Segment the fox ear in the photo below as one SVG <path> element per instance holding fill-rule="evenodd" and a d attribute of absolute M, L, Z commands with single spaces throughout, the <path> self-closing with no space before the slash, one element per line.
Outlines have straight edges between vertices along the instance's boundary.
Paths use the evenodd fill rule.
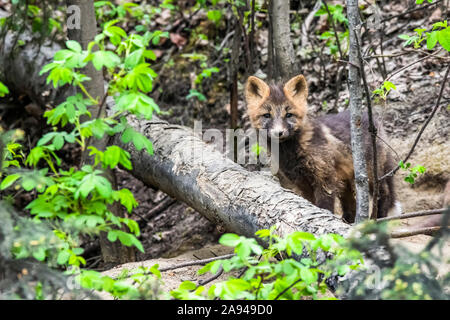
<path fill-rule="evenodd" d="M 249 108 L 254 107 L 259 107 L 265 99 L 266 100 L 270 93 L 270 89 L 268 85 L 262 80 L 254 76 L 250 76 L 247 81 L 245 92 L 246 101 Z"/>
<path fill-rule="evenodd" d="M 291 101 L 295 105 L 299 107 L 306 108 L 306 105 L 308 93 L 308 89 L 305 77 L 302 75 L 297 75 L 289 80 L 284 86 L 283 90 L 287 99 Z"/>

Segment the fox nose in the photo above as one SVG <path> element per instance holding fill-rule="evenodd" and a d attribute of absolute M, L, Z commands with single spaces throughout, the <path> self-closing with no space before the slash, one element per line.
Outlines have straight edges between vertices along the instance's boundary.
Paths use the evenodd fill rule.
<path fill-rule="evenodd" d="M 273 134 L 277 137 L 281 137 L 283 135 L 283 131 L 278 131 Z"/>
<path fill-rule="evenodd" d="M 273 130 L 272 133 L 271 133 L 274 138 L 281 138 L 285 135 L 285 131 L 283 130 Z"/>

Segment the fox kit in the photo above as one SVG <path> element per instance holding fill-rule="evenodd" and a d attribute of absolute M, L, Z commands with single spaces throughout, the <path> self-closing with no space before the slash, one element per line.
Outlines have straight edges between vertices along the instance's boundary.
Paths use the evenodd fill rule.
<path fill-rule="evenodd" d="M 340 200 L 343 211 L 343 218 L 348 222 L 354 222 L 356 207 L 354 177 L 350 137 L 350 113 L 346 111 L 313 119 L 308 117 L 307 110 L 307 100 L 308 90 L 306 80 L 302 75 L 298 75 L 283 85 L 275 84 L 269 85 L 259 78 L 252 76 L 247 81 L 245 92 L 249 117 L 253 127 L 257 129 L 267 129 L 270 139 L 276 139 L 279 143 L 279 169 L 278 176 L 283 187 L 291 189 L 319 207 L 333 211 L 336 197 Z M 395 198 L 393 178 L 388 177 L 380 183 L 379 199 L 377 217 L 385 217 L 395 205 Z M 379 176 L 389 172 L 393 167 L 391 156 L 382 145 L 378 143 L 377 148 L 379 166 L 378 171 Z M 366 148 L 366 156 L 371 194 L 373 189 L 372 154 L 369 133 L 364 136 Z M 362 123 L 364 130 L 368 133 L 368 120 L 366 114 Z"/>

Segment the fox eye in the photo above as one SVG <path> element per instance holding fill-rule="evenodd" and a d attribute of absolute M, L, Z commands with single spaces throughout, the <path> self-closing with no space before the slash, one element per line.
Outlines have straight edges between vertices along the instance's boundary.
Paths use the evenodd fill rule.
<path fill-rule="evenodd" d="M 267 113 L 262 116 L 265 118 L 270 118 L 271 117 L 270 113 Z"/>
<path fill-rule="evenodd" d="M 291 113 L 287 113 L 286 116 L 286 118 L 290 118 L 294 115 Z"/>

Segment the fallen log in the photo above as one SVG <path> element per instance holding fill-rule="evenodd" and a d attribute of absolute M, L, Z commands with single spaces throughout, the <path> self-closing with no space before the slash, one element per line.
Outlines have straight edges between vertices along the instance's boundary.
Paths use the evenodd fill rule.
<path fill-rule="evenodd" d="M 351 226 L 343 222 L 341 218 L 326 210 L 320 209 L 291 191 L 283 188 L 273 177 L 260 172 L 250 172 L 234 162 L 205 142 L 190 128 L 170 124 L 157 118 L 149 121 L 138 120 L 130 115 L 127 120 L 135 129 L 149 138 L 153 142 L 154 154 L 150 155 L 145 151 L 138 151 L 130 144 L 123 144 L 118 135 L 113 142 L 130 152 L 133 165 L 132 174 L 146 184 L 157 187 L 171 196 L 186 203 L 213 222 L 223 226 L 229 231 L 252 237 L 257 230 L 275 225 L 279 234 L 284 235 L 297 230 L 309 232 L 318 235 L 326 233 L 335 233 L 347 236 Z"/>

